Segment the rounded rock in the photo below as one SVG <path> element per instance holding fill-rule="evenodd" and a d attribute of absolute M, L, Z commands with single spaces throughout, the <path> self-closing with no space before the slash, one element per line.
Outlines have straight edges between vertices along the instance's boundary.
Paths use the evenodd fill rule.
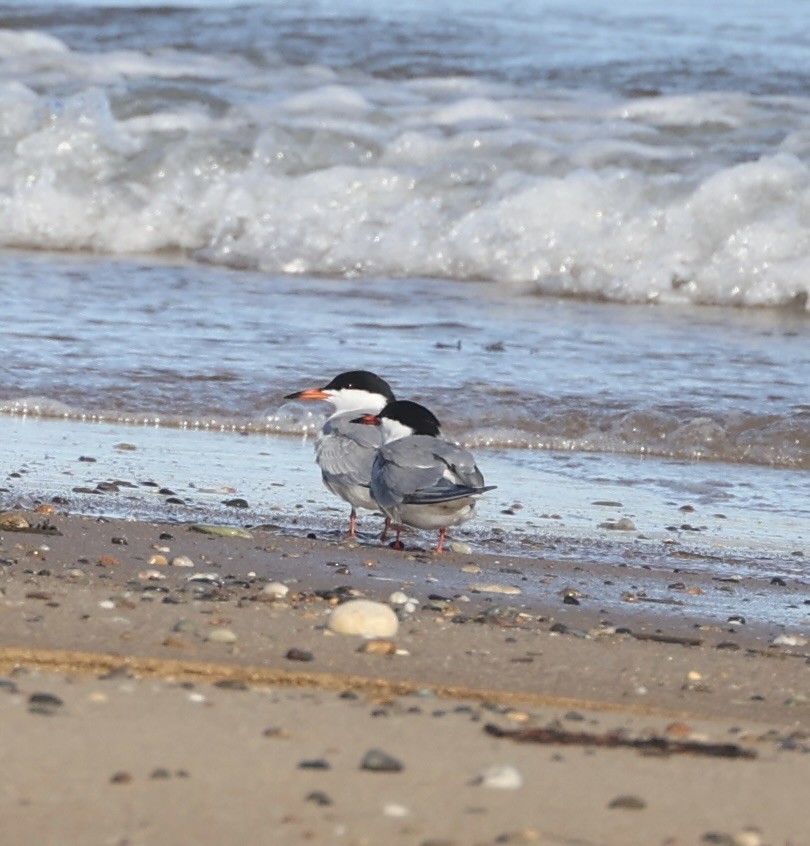
<path fill-rule="evenodd" d="M 207 640 L 211 642 L 229 644 L 235 643 L 238 639 L 236 634 L 228 628 L 216 628 L 208 633 Z"/>
<path fill-rule="evenodd" d="M 523 786 L 523 778 L 520 772 L 512 765 L 493 765 L 482 772 L 480 776 L 476 779 L 476 783 L 488 788 L 509 790 L 510 789 L 517 789 Z"/>
<path fill-rule="evenodd" d="M 189 568 L 194 567 L 194 563 L 188 556 L 180 555 L 172 558 L 170 564 L 175 567 L 182 567 Z"/>
<path fill-rule="evenodd" d="M 396 614 L 388 605 L 370 600 L 356 599 L 340 604 L 331 612 L 328 623 L 328 628 L 335 633 L 385 638 L 392 637 L 398 632 L 398 620 Z"/>
<path fill-rule="evenodd" d="M 262 593 L 273 597 L 279 599 L 286 597 L 289 592 L 289 587 L 281 582 L 274 581 L 267 584 L 263 589 Z"/>

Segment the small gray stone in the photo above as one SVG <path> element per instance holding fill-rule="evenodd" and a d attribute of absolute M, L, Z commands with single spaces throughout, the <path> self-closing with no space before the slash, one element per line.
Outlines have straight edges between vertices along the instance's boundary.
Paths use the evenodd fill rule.
<path fill-rule="evenodd" d="M 399 772 L 404 769 L 404 765 L 397 759 L 382 750 L 376 749 L 371 749 L 365 755 L 361 763 L 361 769 L 377 772 Z"/>
<path fill-rule="evenodd" d="M 612 809 L 641 810 L 647 807 L 646 801 L 634 795 L 620 795 L 615 798 L 609 803 L 608 808 Z"/>

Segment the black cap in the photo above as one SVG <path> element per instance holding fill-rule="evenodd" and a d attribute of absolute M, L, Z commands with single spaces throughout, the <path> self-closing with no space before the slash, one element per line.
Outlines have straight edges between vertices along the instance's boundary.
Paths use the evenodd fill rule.
<path fill-rule="evenodd" d="M 406 400 L 389 402 L 378 416 L 384 418 L 395 420 L 413 429 L 415 434 L 437 437 L 440 433 L 440 422 L 431 411 L 418 403 Z"/>
<path fill-rule="evenodd" d="M 351 389 L 362 390 L 383 396 L 390 402 L 395 401 L 395 395 L 387 382 L 372 372 L 363 370 L 356 370 L 341 373 L 324 386 L 321 390 L 332 390 Z"/>

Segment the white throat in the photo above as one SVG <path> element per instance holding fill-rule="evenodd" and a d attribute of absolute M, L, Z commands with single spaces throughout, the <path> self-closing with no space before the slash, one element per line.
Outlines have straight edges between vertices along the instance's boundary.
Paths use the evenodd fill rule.
<path fill-rule="evenodd" d="M 383 443 L 388 443 L 410 436 L 414 434 L 414 429 L 396 420 L 385 417 L 381 418 L 381 427 Z"/>
<path fill-rule="evenodd" d="M 370 392 L 365 390 L 344 388 L 336 391 L 327 391 L 330 395 L 330 401 L 336 410 L 332 415 L 347 412 L 360 412 L 379 413 L 387 403 L 387 399 L 380 394 Z"/>

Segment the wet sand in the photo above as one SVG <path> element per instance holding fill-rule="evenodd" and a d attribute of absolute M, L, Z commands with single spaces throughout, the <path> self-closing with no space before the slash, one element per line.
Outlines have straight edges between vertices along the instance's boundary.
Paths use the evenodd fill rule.
<path fill-rule="evenodd" d="M 247 538 L 203 535 L 190 525 L 14 511 L 35 529 L 0 533 L 0 712 L 4 730 L 3 829 L 17 843 L 343 843 L 764 844 L 810 844 L 810 823 L 803 805 L 810 768 L 810 657 L 806 626 L 784 627 L 755 618 L 721 621 L 704 610 L 703 598 L 718 592 L 744 612 L 752 596 L 769 593 L 768 604 L 810 610 L 809 586 L 797 577 L 731 580 L 709 575 L 561 560 L 535 549 L 527 556 L 389 551 L 368 538 L 354 546 L 325 535 L 295 538 L 274 529 L 251 528 Z M 410 611 L 398 604 L 399 630 L 380 653 L 362 651 L 365 639 L 328 631 L 331 609 L 353 596 L 387 602 L 395 590 L 411 598 Z M 361 768 L 365 754 L 377 748 L 397 761 L 394 771 Z M 290 590 L 276 599 L 264 587 L 277 580 Z M 186 556 L 192 566 L 171 565 L 176 556 Z M 498 734 L 525 730 L 524 740 Z"/>

